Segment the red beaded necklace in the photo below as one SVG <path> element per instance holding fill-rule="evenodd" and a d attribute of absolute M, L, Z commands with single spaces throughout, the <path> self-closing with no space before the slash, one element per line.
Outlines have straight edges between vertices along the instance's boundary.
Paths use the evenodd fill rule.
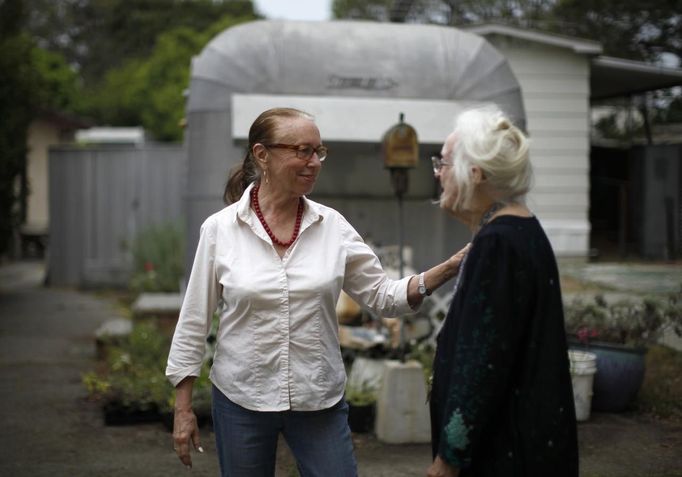
<path fill-rule="evenodd" d="M 258 218 L 270 238 L 274 244 L 284 247 L 289 247 L 295 241 L 299 234 L 300 230 L 304 206 L 303 198 L 300 198 L 299 201 L 295 225 L 292 237 L 288 242 L 283 242 L 278 239 L 271 230 L 264 218 L 262 211 L 261 211 L 258 198 L 259 184 L 256 184 L 253 188 L 250 195 L 251 197 L 251 202 Z"/>

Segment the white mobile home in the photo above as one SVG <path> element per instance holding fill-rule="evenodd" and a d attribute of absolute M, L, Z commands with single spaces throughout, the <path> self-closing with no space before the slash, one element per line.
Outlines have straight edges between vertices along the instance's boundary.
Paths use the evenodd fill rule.
<path fill-rule="evenodd" d="M 682 69 L 601 55 L 601 46 L 596 42 L 493 24 L 480 26 L 466 30 L 484 36 L 508 61 L 522 89 L 528 127 L 532 140 L 531 152 L 536 174 L 536 185 L 529 204 L 540 216 L 558 255 L 575 255 L 592 247 L 591 253 L 610 255 L 617 249 L 619 257 L 631 256 L 658 259 L 673 259 L 682 255 L 682 136 L 663 145 L 647 137 L 638 142 L 634 137 L 616 147 L 595 147 L 590 138 L 590 117 L 595 105 L 601 102 L 624 102 L 638 113 L 644 101 L 637 97 L 649 91 L 682 85 Z"/>

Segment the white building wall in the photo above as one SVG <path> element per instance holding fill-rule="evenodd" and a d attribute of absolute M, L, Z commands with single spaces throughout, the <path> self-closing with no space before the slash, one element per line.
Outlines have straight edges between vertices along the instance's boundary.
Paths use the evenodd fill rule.
<path fill-rule="evenodd" d="M 60 140 L 59 131 L 51 122 L 40 120 L 35 120 L 30 124 L 27 136 L 28 153 L 27 158 L 27 172 L 29 187 L 29 193 L 27 207 L 27 214 L 25 226 L 33 232 L 47 233 L 49 225 L 48 199 L 49 195 L 48 184 L 48 148 L 52 145 L 58 144 Z"/>
<path fill-rule="evenodd" d="M 590 70 L 589 57 L 564 48 L 498 35 L 490 35 L 486 37 L 507 59 L 522 88 L 528 130 L 531 140 L 531 154 L 535 175 L 535 186 L 529 197 L 529 205 L 541 221 L 558 256 L 586 256 L 589 250 L 589 111 L 589 78 Z"/>

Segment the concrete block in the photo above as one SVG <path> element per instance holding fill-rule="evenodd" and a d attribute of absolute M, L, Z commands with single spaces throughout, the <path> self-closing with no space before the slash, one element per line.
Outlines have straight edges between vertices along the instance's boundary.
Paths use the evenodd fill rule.
<path fill-rule="evenodd" d="M 179 293 L 142 293 L 132 305 L 133 316 L 136 321 L 150 320 L 154 321 L 161 332 L 167 335 L 172 335 L 174 331 L 182 304 L 182 295 Z"/>
<path fill-rule="evenodd" d="M 114 345 L 120 345 L 129 336 L 132 331 L 132 324 L 131 320 L 123 318 L 116 318 L 104 322 L 95 332 L 95 342 L 97 359 L 101 360 L 106 359 L 108 347 Z"/>
<path fill-rule="evenodd" d="M 178 314 L 182 304 L 182 296 L 178 293 L 142 293 L 135 301 L 132 306 L 132 311 L 135 316 L 145 316 L 171 314 Z"/>
<path fill-rule="evenodd" d="M 378 393 L 381 386 L 384 370 L 384 364 L 385 360 L 373 359 L 362 357 L 356 357 L 353 363 L 348 376 L 348 387 L 358 390 L 365 390 Z"/>
<path fill-rule="evenodd" d="M 96 330 L 95 334 L 96 338 L 101 339 L 125 337 L 131 333 L 132 329 L 132 324 L 130 320 L 125 318 L 114 318 L 116 319 L 109 320 L 105 322 Z"/>
<path fill-rule="evenodd" d="M 403 363 L 397 361 L 385 361 L 383 376 L 377 402 L 377 413 L 375 425 L 375 433 L 380 441 L 391 444 L 422 443 L 430 443 L 430 421 L 428 405 L 426 403 L 426 386 L 422 367 L 417 361 L 410 361 Z"/>

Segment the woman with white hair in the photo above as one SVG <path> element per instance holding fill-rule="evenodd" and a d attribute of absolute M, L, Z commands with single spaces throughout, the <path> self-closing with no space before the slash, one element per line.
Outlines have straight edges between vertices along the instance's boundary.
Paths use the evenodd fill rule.
<path fill-rule="evenodd" d="M 443 187 L 439 206 L 472 229 L 473 239 L 456 280 L 453 300 L 438 339 L 430 403 L 432 427 L 433 464 L 427 469 L 428 476 L 578 476 L 577 431 L 564 325 L 559 276 L 552 248 L 538 220 L 525 204 L 525 197 L 531 186 L 532 178 L 528 139 L 499 109 L 489 107 L 466 111 L 457 118 L 454 130 L 447 138 L 438 157 L 432 158 L 435 174 Z"/>

